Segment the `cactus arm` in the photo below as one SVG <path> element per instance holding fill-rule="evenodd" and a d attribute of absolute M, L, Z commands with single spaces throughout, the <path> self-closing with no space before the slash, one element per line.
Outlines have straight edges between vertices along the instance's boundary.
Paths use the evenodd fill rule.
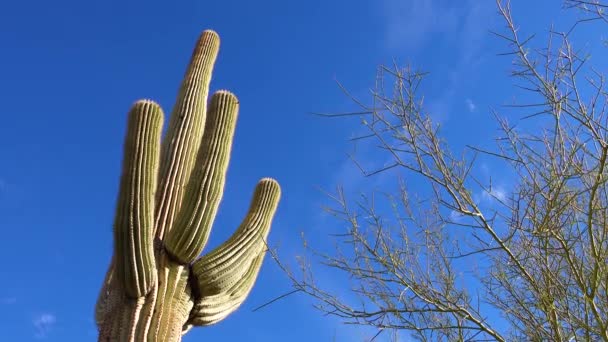
<path fill-rule="evenodd" d="M 156 271 L 153 247 L 154 192 L 156 187 L 163 115 L 161 108 L 152 101 L 144 100 L 135 103 L 130 110 L 124 147 L 124 159 L 114 226 L 115 256 L 115 273 L 122 285 L 127 295 L 133 298 L 141 297 L 147 294 L 156 280 Z"/>
<path fill-rule="evenodd" d="M 246 217 L 235 233 L 224 243 L 214 250 L 194 262 L 192 269 L 197 281 L 199 297 L 191 315 L 191 323 L 197 325 L 208 325 L 219 321 L 235 310 L 245 300 L 257 277 L 266 251 L 266 240 L 280 197 L 280 187 L 276 181 L 267 178 L 260 181 L 257 185 L 249 211 Z"/>
<path fill-rule="evenodd" d="M 237 309 L 244 301 L 252 289 L 262 264 L 264 257 L 263 252 L 253 259 L 241 278 L 229 288 L 215 295 L 203 296 L 196 302 L 191 312 L 190 318 L 186 324 L 196 326 L 208 326 L 216 323 L 222 320 Z"/>
<path fill-rule="evenodd" d="M 163 139 L 161 155 L 160 182 L 157 194 L 156 223 L 156 235 L 161 241 L 166 232 L 171 229 L 180 206 L 184 193 L 184 189 L 192 171 L 196 157 L 196 151 L 199 147 L 204 127 L 208 94 L 212 71 L 218 54 L 220 41 L 218 35 L 214 31 L 206 30 L 200 36 L 191 58 L 189 66 L 183 79 L 171 117 L 166 135 Z"/>
<path fill-rule="evenodd" d="M 165 239 L 165 247 L 170 254 L 182 264 L 189 264 L 201 253 L 206 243 L 223 194 L 225 180 L 238 113 L 238 99 L 232 93 L 225 91 L 217 91 L 212 98 L 203 136 L 195 167 L 188 185 L 181 208 L 171 231 L 167 232 Z"/>

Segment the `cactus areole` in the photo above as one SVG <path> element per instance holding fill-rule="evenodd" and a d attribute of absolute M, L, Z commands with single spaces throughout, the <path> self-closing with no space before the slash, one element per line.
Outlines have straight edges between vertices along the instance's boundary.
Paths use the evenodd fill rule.
<path fill-rule="evenodd" d="M 208 104 L 208 90 L 213 68 L 219 49 L 219 37 L 214 31 L 204 31 L 198 41 L 179 91 L 166 134 L 161 140 L 163 113 L 159 105 L 149 100 L 137 101 L 129 111 L 122 170 L 114 226 L 114 252 L 96 306 L 95 315 L 100 341 L 178 341 L 192 326 L 207 326 L 220 321 L 238 308 L 251 291 L 262 264 L 266 249 L 266 240 L 280 197 L 280 187 L 275 180 L 267 178 L 261 180 L 255 189 L 249 211 L 235 233 L 217 248 L 199 257 L 208 239 L 223 192 L 239 106 L 238 98 L 224 90 L 214 93 Z"/>

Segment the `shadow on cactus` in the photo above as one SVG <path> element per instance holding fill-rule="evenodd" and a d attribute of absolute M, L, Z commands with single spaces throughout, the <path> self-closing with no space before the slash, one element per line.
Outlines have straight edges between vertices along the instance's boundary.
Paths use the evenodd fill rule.
<path fill-rule="evenodd" d="M 114 254 L 96 305 L 95 315 L 101 341 L 178 341 L 192 326 L 207 326 L 222 320 L 239 307 L 253 287 L 266 251 L 266 240 L 280 197 L 280 187 L 276 181 L 266 178 L 258 183 L 247 215 L 232 237 L 214 250 L 199 258 L 208 238 L 223 192 L 239 105 L 237 98 L 229 91 L 217 91 L 207 104 L 210 79 L 219 48 L 219 37 L 214 31 L 205 31 L 199 38 L 177 98 L 165 137 L 160 139 L 164 117 L 161 107 L 148 99 L 136 102 L 129 112 L 121 180 L 114 226 Z"/>

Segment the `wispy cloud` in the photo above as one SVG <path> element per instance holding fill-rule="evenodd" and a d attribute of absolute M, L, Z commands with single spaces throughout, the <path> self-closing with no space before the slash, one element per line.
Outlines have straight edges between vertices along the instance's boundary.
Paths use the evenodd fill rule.
<path fill-rule="evenodd" d="M 385 27 L 385 39 L 387 47 L 392 50 L 411 52 L 420 48 L 426 44 L 437 44 L 437 37 L 447 43 L 457 43 L 455 51 L 466 61 L 471 61 L 481 48 L 480 44 L 487 32 L 487 26 L 493 17 L 489 15 L 493 9 L 493 3 L 474 0 L 466 0 L 458 2 L 446 0 L 420 0 L 414 1 L 392 0 L 382 0 L 379 7 L 382 15 L 382 21 Z"/>
<path fill-rule="evenodd" d="M 507 198 L 507 193 L 504 187 L 497 186 L 493 186 L 492 189 L 490 189 L 486 191 L 482 191 L 481 195 L 481 199 L 486 202 L 490 203 L 496 200 L 503 202 L 505 202 Z"/>
<path fill-rule="evenodd" d="M 12 297 L 8 296 L 10 297 L 4 297 L 0 298 L 0 304 L 7 305 L 11 305 L 16 303 L 17 302 L 17 298 L 16 297 Z"/>
<path fill-rule="evenodd" d="M 442 56 L 449 65 L 449 69 L 439 76 L 431 76 L 436 81 L 445 84 L 443 91 L 426 101 L 426 106 L 433 116 L 435 120 L 442 121 L 449 117 L 458 100 L 458 92 L 476 70 L 476 65 L 483 61 L 487 52 L 484 48 L 484 40 L 489 38 L 488 31 L 493 19 L 492 12 L 494 8 L 492 2 L 473 0 L 465 0 L 457 2 L 445 0 L 420 0 L 414 1 L 392 0 L 382 0 L 382 12 L 385 28 L 386 47 L 393 54 L 401 55 L 406 54 L 416 66 L 425 70 L 431 66 L 426 64 L 426 54 L 430 51 L 442 51 Z M 476 105 L 471 101 L 467 101 L 469 111 L 475 111 Z M 416 61 L 417 58 L 422 58 L 423 62 Z"/>
<path fill-rule="evenodd" d="M 35 338 L 43 338 L 47 337 L 48 333 L 49 333 L 56 322 L 56 316 L 50 313 L 43 313 L 34 318 L 33 323 L 35 330 Z"/>
<path fill-rule="evenodd" d="M 497 209 L 501 203 L 507 203 L 509 194 L 506 187 L 493 185 L 491 189 L 481 189 L 474 193 L 473 200 L 478 206 L 482 206 L 484 208 Z M 460 223 L 464 222 L 467 218 L 466 216 L 459 212 L 455 210 L 451 210 L 449 214 L 449 219 L 451 222 Z"/>
<path fill-rule="evenodd" d="M 475 103 L 469 98 L 468 97 L 465 101 L 467 107 L 470 113 L 471 112 L 475 112 L 477 107 Z"/>
<path fill-rule="evenodd" d="M 420 0 L 414 1 L 392 0 L 384 0 L 382 3 L 382 12 L 386 25 L 387 35 L 386 37 L 389 48 L 410 51 L 419 48 L 428 41 L 433 34 L 448 31 L 454 31 L 458 22 L 458 12 L 453 8 L 447 7 L 439 1 L 433 0 Z"/>
<path fill-rule="evenodd" d="M 449 218 L 451 222 L 461 223 L 464 219 L 464 215 L 461 213 L 455 210 L 452 210 L 450 213 Z"/>
<path fill-rule="evenodd" d="M 487 162 L 483 162 L 479 165 L 480 175 L 489 182 L 488 188 L 485 190 L 481 189 L 476 195 L 474 199 L 476 202 L 490 205 L 497 201 L 506 202 L 510 194 L 510 188 L 512 188 L 512 184 L 509 180 L 509 177 L 504 174 L 500 173 L 501 169 L 497 167 L 491 167 Z"/>

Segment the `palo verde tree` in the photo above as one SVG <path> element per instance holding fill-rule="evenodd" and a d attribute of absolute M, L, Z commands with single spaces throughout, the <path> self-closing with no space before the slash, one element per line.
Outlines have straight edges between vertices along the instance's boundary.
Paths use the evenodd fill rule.
<path fill-rule="evenodd" d="M 370 326 L 382 331 L 398 331 L 422 341 L 608 341 L 608 95 L 605 76 L 591 66 L 589 56 L 572 42 L 572 34 L 583 25 L 608 24 L 608 2 L 570 0 L 563 2 L 565 10 L 575 11 L 578 18 L 571 29 L 564 32 L 551 31 L 540 49 L 533 47 L 539 40 L 520 36 L 508 1 L 497 0 L 497 8 L 506 29 L 495 33 L 509 45 L 514 69 L 511 76 L 525 93 L 525 102 L 510 107 L 521 115 L 515 122 L 533 122 L 544 129 L 529 130 L 526 124 L 516 125 L 494 111 L 501 133 L 494 148 L 469 146 L 463 154 L 453 153 L 436 124 L 423 107 L 418 89 L 424 75 L 409 68 L 381 67 L 371 105 L 357 99 L 362 111 L 352 114 L 336 114 L 332 116 L 360 118 L 367 133 L 356 139 L 378 145 L 377 153 L 391 160 L 382 170 L 363 170 L 369 175 L 396 170 L 400 176 L 399 188 L 353 200 L 340 191 L 334 197 L 336 205 L 328 210 L 342 222 L 335 251 L 319 251 L 308 246 L 325 267 L 347 276 L 351 282 L 350 298 L 343 296 L 347 289 L 328 289 L 316 281 L 309 262 L 301 262 L 302 274 L 286 270 L 296 289 L 315 297 L 318 308 L 351 324 Z M 491 185 L 475 176 L 475 156 L 498 159 L 515 177 L 515 183 L 505 196 L 498 195 Z M 480 191 L 494 197 L 493 206 L 482 206 L 475 197 Z M 407 181 L 412 179 L 427 190 L 413 194 Z"/>
<path fill-rule="evenodd" d="M 214 31 L 204 31 L 198 40 L 179 92 L 166 134 L 161 140 L 161 129 L 164 119 L 161 107 L 148 99 L 135 102 L 129 113 L 124 149 L 123 166 L 114 225 L 114 254 L 96 305 L 95 315 L 100 341 L 178 341 L 192 326 L 207 326 L 222 320 L 239 307 L 252 289 L 265 255 L 267 238 L 280 196 L 280 187 L 274 179 L 265 178 L 258 183 L 247 215 L 232 237 L 215 249 L 198 258 L 208 239 L 222 196 L 239 106 L 236 96 L 225 90 L 216 91 L 207 104 L 210 79 L 219 48 L 219 37 Z"/>

